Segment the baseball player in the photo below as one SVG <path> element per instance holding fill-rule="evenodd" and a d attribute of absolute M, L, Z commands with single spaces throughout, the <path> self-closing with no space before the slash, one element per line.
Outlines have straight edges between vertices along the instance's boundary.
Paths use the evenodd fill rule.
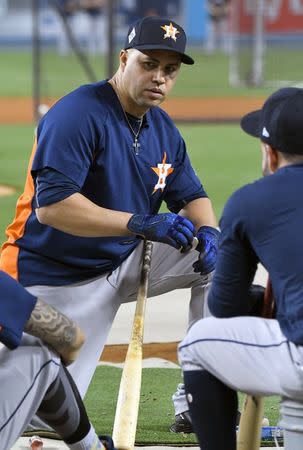
<path fill-rule="evenodd" d="M 205 4 L 208 17 L 208 32 L 205 47 L 206 53 L 211 54 L 217 49 L 221 50 L 226 53 L 230 50 L 230 45 L 227 31 L 228 27 L 228 19 L 230 3 L 230 0 L 207 0 Z"/>
<path fill-rule="evenodd" d="M 106 48 L 107 40 L 103 38 L 106 33 L 106 4 L 105 0 L 79 0 L 78 4 L 81 10 L 85 13 L 87 20 L 87 27 L 88 31 L 86 34 L 86 44 L 87 50 L 90 54 L 95 55 L 101 54 L 106 52 Z"/>
<path fill-rule="evenodd" d="M 5 345 L 0 351 L 0 450 L 9 450 L 21 434 L 35 413 L 53 427 L 71 449 L 82 450 L 113 449 L 113 443 L 109 437 L 103 436 L 99 439 L 89 421 L 82 401 L 71 377 L 60 360 L 60 355 L 65 364 L 71 364 L 75 359 L 85 339 L 81 329 L 72 321 L 39 298 L 34 297 L 8 275 L 0 270 L 0 342 Z M 32 448 L 41 448 L 44 442 L 36 435 L 31 441 Z M 28 333 L 21 342 L 23 330 Z M 33 340 L 31 336 L 34 336 L 42 340 Z"/>
<path fill-rule="evenodd" d="M 75 16 L 77 12 L 78 8 L 78 0 L 54 0 L 51 5 L 55 7 L 56 12 L 59 13 L 59 18 L 62 22 L 58 30 L 57 43 L 57 49 L 59 54 L 63 56 L 68 54 L 71 50 L 70 45 L 70 40 L 66 30 L 66 25 L 72 34 L 75 27 Z"/>
<path fill-rule="evenodd" d="M 300 194 L 303 188 L 303 89 L 293 88 L 283 88 L 271 95 L 260 110 L 250 113 L 243 117 L 241 124 L 244 131 L 261 140 L 262 166 L 265 177 L 245 186 L 234 193 L 226 204 L 220 223 L 221 239 L 215 275 L 208 299 L 210 311 L 215 317 L 203 319 L 194 324 L 179 347 L 179 357 L 183 368 L 185 385 L 193 426 L 203 450 L 236 450 L 235 426 L 237 406 L 237 391 L 261 396 L 280 395 L 282 420 L 281 425 L 284 429 L 284 444 L 286 450 L 298 450 L 303 448 L 303 304 L 302 254 L 303 237 L 300 231 L 303 219 L 302 201 Z M 276 319 L 269 319 L 249 316 L 250 303 L 246 301 L 249 287 L 253 280 L 258 262 L 262 263 L 269 273 L 276 303 Z"/>
<path fill-rule="evenodd" d="M 173 21 L 159 17 L 145 17 L 131 26 L 120 54 L 119 68 L 110 80 L 80 87 L 57 102 L 40 121 L 31 159 L 24 194 L 19 198 L 16 219 L 7 229 L 8 239 L 1 251 L 1 267 L 20 281 L 33 295 L 42 296 L 46 301 L 77 321 L 86 334 L 86 341 L 76 362 L 69 367 L 82 397 L 86 392 L 120 303 L 135 301 L 139 284 L 144 238 L 155 241 L 149 280 L 148 298 L 179 288 L 191 288 L 191 298 L 189 308 L 189 324 L 202 317 L 204 301 L 208 291 L 211 274 L 215 266 L 219 233 L 211 203 L 191 165 L 183 139 L 168 115 L 159 107 L 175 84 L 182 63 L 193 65 L 193 59 L 185 53 L 186 37 L 184 30 Z M 176 415 L 188 408 L 184 395 L 177 403 Z M 199 241 L 196 251 L 189 252 L 195 235 Z M 160 206 L 164 201 L 171 212 L 159 213 Z"/>

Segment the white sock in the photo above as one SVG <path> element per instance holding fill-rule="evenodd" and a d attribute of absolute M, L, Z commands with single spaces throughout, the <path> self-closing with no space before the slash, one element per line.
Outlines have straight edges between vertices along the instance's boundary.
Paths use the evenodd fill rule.
<path fill-rule="evenodd" d="M 100 449 L 105 450 L 104 446 L 99 439 L 92 425 L 89 432 L 82 440 L 77 443 L 71 444 L 67 444 L 70 450 L 98 450 Z"/>

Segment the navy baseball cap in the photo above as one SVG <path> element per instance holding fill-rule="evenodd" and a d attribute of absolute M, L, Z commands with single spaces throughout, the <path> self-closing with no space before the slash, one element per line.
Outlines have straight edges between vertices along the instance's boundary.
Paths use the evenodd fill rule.
<path fill-rule="evenodd" d="M 181 57 L 181 61 L 186 64 L 194 64 L 194 60 L 189 55 L 185 54 L 186 42 L 186 35 L 183 28 L 170 19 L 164 18 L 157 16 L 148 16 L 138 20 L 133 24 L 129 28 L 123 49 L 127 49 L 134 48 L 140 50 L 156 50 L 156 49 L 172 51 L 178 53 Z"/>
<path fill-rule="evenodd" d="M 280 152 L 295 154 L 303 154 L 303 89 L 291 87 L 280 89 L 272 94 L 265 102 L 262 109 L 252 112 L 244 116 L 241 121 L 241 128 L 247 133 L 258 138 Z"/>

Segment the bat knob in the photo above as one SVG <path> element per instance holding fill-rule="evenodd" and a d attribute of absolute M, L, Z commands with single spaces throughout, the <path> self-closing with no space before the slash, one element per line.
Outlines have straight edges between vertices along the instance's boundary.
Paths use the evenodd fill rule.
<path fill-rule="evenodd" d="M 191 251 L 195 250 L 197 247 L 199 243 L 199 241 L 197 237 L 195 236 L 192 241 L 191 246 Z"/>

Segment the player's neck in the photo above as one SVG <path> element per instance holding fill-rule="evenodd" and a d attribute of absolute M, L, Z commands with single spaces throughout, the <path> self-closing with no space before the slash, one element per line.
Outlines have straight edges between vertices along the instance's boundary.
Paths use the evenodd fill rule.
<path fill-rule="evenodd" d="M 118 77 L 114 76 L 113 78 L 109 80 L 109 82 L 115 91 L 118 98 L 120 102 L 121 106 L 125 113 L 127 113 L 135 117 L 142 118 L 149 108 L 137 105 L 132 99 L 119 81 Z"/>

